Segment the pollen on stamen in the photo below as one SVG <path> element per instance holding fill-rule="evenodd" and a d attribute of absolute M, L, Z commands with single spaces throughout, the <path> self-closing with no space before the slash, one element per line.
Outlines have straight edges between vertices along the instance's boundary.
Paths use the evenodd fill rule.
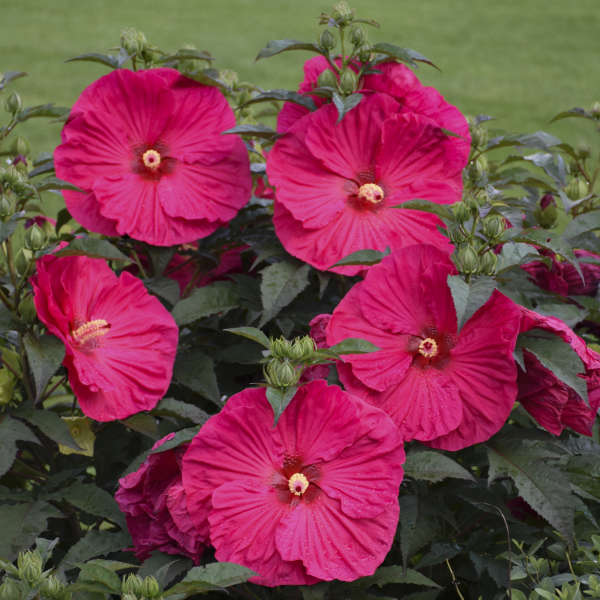
<path fill-rule="evenodd" d="M 145 167 L 151 170 L 156 170 L 160 166 L 161 162 L 161 156 L 159 152 L 153 149 L 148 149 L 143 153 L 142 157 L 142 161 Z"/>
<path fill-rule="evenodd" d="M 309 485 L 309 482 L 305 475 L 301 473 L 295 473 L 289 478 L 288 483 L 289 490 L 293 495 L 301 496 L 307 489 Z"/>
<path fill-rule="evenodd" d="M 378 185 L 374 183 L 367 183 L 360 186 L 359 190 L 357 195 L 359 199 L 363 201 L 374 205 L 378 204 L 383 201 L 384 197 L 384 192 L 382 188 Z"/>
<path fill-rule="evenodd" d="M 71 331 L 71 335 L 76 343 L 80 345 L 89 345 L 103 336 L 109 331 L 110 327 L 109 323 L 103 319 L 96 319 L 84 323 L 75 329 Z"/>
<path fill-rule="evenodd" d="M 432 338 L 427 337 L 421 341 L 418 347 L 418 352 L 426 358 L 431 358 L 435 357 L 438 353 L 438 345 L 436 341 Z"/>

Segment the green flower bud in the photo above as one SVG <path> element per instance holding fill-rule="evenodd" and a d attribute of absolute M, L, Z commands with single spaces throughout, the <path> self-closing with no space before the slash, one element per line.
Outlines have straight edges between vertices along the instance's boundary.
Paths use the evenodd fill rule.
<path fill-rule="evenodd" d="M 590 111 L 593 117 L 600 119 L 600 102 L 595 102 L 592 106 Z"/>
<path fill-rule="evenodd" d="M 127 593 L 122 595 L 121 600 L 138 600 L 138 596 L 134 594 Z"/>
<path fill-rule="evenodd" d="M 493 275 L 495 272 L 498 260 L 497 255 L 491 250 L 487 250 L 479 259 L 479 267 L 482 274 L 489 275 Z"/>
<path fill-rule="evenodd" d="M 4 219 L 11 216 L 14 212 L 14 202 L 8 197 L 4 195 L 0 195 L 0 218 Z"/>
<path fill-rule="evenodd" d="M 301 370 L 296 370 L 292 364 L 287 360 L 271 359 L 267 365 L 265 371 L 265 377 L 268 385 L 272 387 L 281 388 L 289 387 L 295 385 L 298 381 L 301 374 Z"/>
<path fill-rule="evenodd" d="M 482 226 L 482 230 L 484 235 L 491 240 L 494 240 L 500 237 L 504 231 L 505 227 L 504 217 L 494 214 L 490 214 L 483 219 Z"/>
<path fill-rule="evenodd" d="M 21 248 L 17 253 L 15 259 L 15 265 L 17 273 L 21 276 L 24 276 L 28 272 L 30 264 L 33 258 L 33 254 L 31 250 L 25 248 Z"/>
<path fill-rule="evenodd" d="M 329 29 L 324 29 L 321 34 L 319 40 L 319 44 L 323 49 L 328 51 L 334 48 L 336 44 L 336 40 L 334 36 Z"/>
<path fill-rule="evenodd" d="M 480 126 L 476 126 L 472 128 L 471 132 L 472 146 L 476 148 L 486 148 L 489 138 L 488 130 Z"/>
<path fill-rule="evenodd" d="M 31 148 L 29 143 L 27 139 L 21 136 L 17 136 L 13 141 L 10 147 L 11 153 L 15 155 L 20 155 L 27 156 L 30 154 Z"/>
<path fill-rule="evenodd" d="M 363 27 L 359 25 L 353 27 L 350 33 L 350 40 L 353 45 L 357 47 L 361 46 L 365 40 L 366 36 L 365 31 Z"/>
<path fill-rule="evenodd" d="M 556 223 L 558 216 L 558 210 L 552 194 L 545 194 L 538 202 L 534 211 L 534 215 L 537 221 L 543 228 L 548 229 L 552 228 Z"/>
<path fill-rule="evenodd" d="M 143 583 L 141 578 L 135 574 L 130 573 L 122 580 L 122 584 L 121 588 L 122 594 L 130 594 L 136 597 L 142 595 L 142 585 Z"/>
<path fill-rule="evenodd" d="M 291 348 L 289 357 L 294 361 L 299 362 L 303 362 L 309 360 L 312 356 L 316 348 L 314 340 L 309 336 L 295 338 Z"/>
<path fill-rule="evenodd" d="M 40 587 L 40 591 L 46 596 L 53 600 L 61 600 L 64 594 L 63 586 L 56 576 L 50 575 L 43 581 Z"/>
<path fill-rule="evenodd" d="M 230 88 L 235 88 L 239 82 L 239 77 L 237 72 L 230 69 L 224 69 L 219 71 L 219 75 L 221 80 Z"/>
<path fill-rule="evenodd" d="M 144 33 L 133 28 L 126 28 L 121 31 L 120 42 L 121 47 L 125 49 L 129 55 L 141 54 L 145 49 L 147 44 L 147 40 Z"/>
<path fill-rule="evenodd" d="M 17 92 L 13 91 L 7 98 L 4 105 L 7 112 L 14 115 L 22 109 L 23 105 L 20 95 Z"/>
<path fill-rule="evenodd" d="M 588 191 L 588 186 L 587 182 L 583 179 L 578 177 L 572 179 L 566 187 L 565 192 L 570 199 L 575 201 L 587 195 Z"/>
<path fill-rule="evenodd" d="M 354 12 L 346 2 L 342 0 L 334 5 L 333 9 L 332 18 L 339 23 L 345 23 L 351 21 L 353 18 Z"/>
<path fill-rule="evenodd" d="M 317 83 L 319 87 L 327 87 L 336 88 L 337 84 L 337 78 L 333 71 L 327 68 L 320 74 L 318 78 Z"/>
<path fill-rule="evenodd" d="M 370 62 L 370 61 L 372 57 L 371 47 L 368 45 L 364 45 L 360 50 L 358 57 L 359 61 L 364 64 Z"/>
<path fill-rule="evenodd" d="M 25 587 L 18 582 L 13 579 L 5 578 L 4 582 L 0 586 L 0 600 L 21 600 L 26 596 L 27 592 L 23 588 Z"/>
<path fill-rule="evenodd" d="M 488 204 L 490 199 L 488 194 L 486 190 L 482 189 L 480 189 L 474 194 L 474 198 L 476 202 L 479 207 L 482 207 Z"/>
<path fill-rule="evenodd" d="M 47 237 L 44 231 L 36 224 L 34 224 L 26 230 L 24 238 L 25 247 L 29 249 L 34 251 L 42 249 L 45 245 L 47 241 Z"/>
<path fill-rule="evenodd" d="M 476 199 L 468 195 L 463 201 L 463 203 L 470 212 L 473 217 L 479 214 L 479 205 Z"/>
<path fill-rule="evenodd" d="M 347 69 L 343 71 L 340 77 L 340 88 L 344 94 L 351 94 L 356 90 L 358 81 L 355 73 L 351 69 Z"/>
<path fill-rule="evenodd" d="M 454 225 L 450 225 L 448 229 L 450 241 L 456 246 L 465 243 L 470 238 L 467 234 L 458 227 Z"/>
<path fill-rule="evenodd" d="M 459 272 L 469 275 L 472 274 L 477 273 L 479 269 L 479 258 L 475 250 L 470 245 L 463 245 L 456 250 L 455 255 L 455 262 Z"/>
<path fill-rule="evenodd" d="M 37 583 L 41 578 L 43 567 L 43 562 L 40 553 L 36 550 L 34 551 L 20 552 L 17 561 L 19 575 L 21 579 L 31 584 Z"/>
<path fill-rule="evenodd" d="M 472 217 L 471 210 L 464 202 L 460 202 L 453 206 L 453 211 L 457 222 L 461 224 L 467 221 Z"/>
<path fill-rule="evenodd" d="M 142 587 L 142 592 L 143 596 L 151 600 L 156 599 L 161 597 L 161 589 L 159 584 L 157 580 L 152 576 L 148 576 L 143 580 Z"/>
<path fill-rule="evenodd" d="M 270 347 L 271 353 L 274 358 L 282 359 L 286 359 L 290 357 L 291 343 L 286 338 L 281 337 L 276 339 L 271 339 L 271 343 Z"/>

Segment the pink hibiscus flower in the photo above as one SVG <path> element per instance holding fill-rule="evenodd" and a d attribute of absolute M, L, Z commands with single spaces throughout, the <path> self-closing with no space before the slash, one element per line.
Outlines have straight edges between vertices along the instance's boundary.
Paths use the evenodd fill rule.
<path fill-rule="evenodd" d="M 450 253 L 452 245 L 437 229 L 440 219 L 429 213 L 392 208 L 410 199 L 421 198 L 440 203 L 452 203 L 460 199 L 462 187 L 461 171 L 465 164 L 464 156 L 456 148 L 452 138 L 445 135 L 432 119 L 413 113 L 400 113 L 401 106 L 387 94 L 373 94 L 366 98 L 337 124 L 337 109 L 331 104 L 325 105 L 296 122 L 286 134 L 276 142 L 267 159 L 268 180 L 276 187 L 274 222 L 277 235 L 288 252 L 319 269 L 327 269 L 345 256 L 362 249 L 384 250 L 388 246 L 394 249 L 426 241 Z M 353 275 L 365 268 L 360 266 L 333 267 L 334 272 Z"/>
<path fill-rule="evenodd" d="M 54 159 L 57 176 L 78 186 L 86 192 L 63 191 L 67 207 L 74 218 L 89 230 L 112 236 L 126 235 L 153 245 L 166 246 L 189 242 L 205 237 L 233 218 L 250 197 L 252 183 L 246 149 L 240 137 L 220 134 L 236 124 L 233 112 L 218 88 L 201 85 L 171 69 L 161 68 L 136 72 L 120 69 L 107 74 L 86 88 L 75 104 L 62 133 L 62 144 L 55 150 Z"/>
<path fill-rule="evenodd" d="M 398 492 L 403 473 L 404 452 L 397 428 L 385 414 L 324 381 L 313 381 L 300 388 L 274 428 L 272 410 L 266 399 L 264 388 L 244 390 L 229 399 L 224 409 L 208 421 L 192 441 L 183 461 L 183 484 L 187 495 L 189 514 L 199 529 L 207 522 L 217 559 L 243 565 L 259 573 L 251 581 L 267 586 L 310 584 L 322 580 L 337 579 L 347 581 L 371 574 L 384 559 L 394 538 L 399 513 Z"/>
<path fill-rule="evenodd" d="M 419 440 L 439 449 L 457 450 L 488 439 L 501 428 L 510 413 L 516 397 L 516 368 L 513 355 L 520 320 L 519 309 L 498 291 L 457 331 L 457 316 L 446 278 L 456 271 L 449 257 L 434 247 L 419 245 L 397 251 L 370 269 L 364 281 L 355 285 L 335 309 L 327 331 L 327 342 L 332 345 L 348 337 L 364 338 L 379 347 L 379 351 L 368 354 L 345 356 L 338 366 L 339 377 L 348 390 L 387 412 L 398 426 L 406 440 Z"/>
<path fill-rule="evenodd" d="M 185 493 L 181 480 L 181 466 L 182 458 L 189 444 L 184 444 L 173 449 L 149 455 L 137 470 L 120 479 L 115 498 L 121 510 L 126 516 L 127 526 L 133 540 L 135 555 L 141 560 L 145 560 L 156 550 L 169 554 L 186 555 L 197 564 L 208 541 L 207 531 L 203 533 L 196 530 L 188 515 Z M 173 432 L 155 443 L 153 449 L 157 448 L 175 436 Z"/>
<path fill-rule="evenodd" d="M 461 112 L 454 106 L 448 103 L 435 88 L 422 85 L 412 70 L 404 65 L 394 62 L 381 63 L 375 67 L 378 72 L 362 77 L 359 91 L 364 94 L 376 92 L 387 94 L 399 103 L 402 112 L 413 112 L 430 118 L 439 126 L 455 133 L 462 137 L 452 139 L 456 150 L 462 154 L 465 165 L 468 158 L 471 140 L 467 121 Z M 304 79 L 297 90 L 302 94 L 310 93 L 317 85 L 317 80 L 320 74 L 327 69 L 332 70 L 324 56 L 317 56 L 306 61 L 304 65 Z M 283 107 L 278 116 L 277 127 L 280 132 L 287 132 L 296 121 L 309 113 L 308 109 L 296 103 L 288 102 Z M 325 98 L 310 94 L 318 107 L 327 102 Z M 357 73 L 359 68 L 357 64 L 351 66 Z M 340 61 L 338 57 L 336 61 L 339 67 Z"/>
<path fill-rule="evenodd" d="M 117 277 L 104 260 L 80 256 L 57 257 L 47 254 L 37 261 L 37 273 L 32 279 L 35 306 L 39 317 L 49 330 L 65 344 L 66 353 L 63 363 L 67 368 L 70 384 L 84 414 L 98 421 L 122 419 L 140 411 L 152 409 L 165 393 L 169 385 L 178 342 L 178 328 L 170 314 L 157 299 L 149 294 L 140 280 L 126 272 Z"/>
<path fill-rule="evenodd" d="M 525 349 L 523 353 L 526 372 L 519 368 L 518 379 L 518 400 L 540 425 L 554 435 L 559 435 L 566 426 L 588 437 L 592 433 L 592 428 L 600 403 L 600 354 L 591 349 L 564 323 L 556 317 L 542 315 L 521 307 L 522 313 L 521 333 L 538 328 L 558 335 L 573 348 L 581 360 L 585 370 L 577 375 L 586 381 L 588 394 L 589 406 L 574 390 L 563 383 L 530 352 Z"/>

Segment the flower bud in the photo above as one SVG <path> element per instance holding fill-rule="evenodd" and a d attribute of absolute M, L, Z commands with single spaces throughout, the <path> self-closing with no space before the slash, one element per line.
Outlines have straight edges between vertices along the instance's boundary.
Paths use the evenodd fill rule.
<path fill-rule="evenodd" d="M 353 11 L 346 2 L 342 0 L 334 5 L 333 9 L 332 18 L 341 24 L 349 22 L 353 19 Z"/>
<path fill-rule="evenodd" d="M 588 186 L 585 180 L 581 178 L 573 178 L 565 188 L 565 192 L 571 200 L 577 200 L 585 196 L 588 192 Z"/>
<path fill-rule="evenodd" d="M 460 272 L 468 275 L 476 273 L 479 269 L 479 257 L 473 248 L 468 245 L 463 245 L 456 250 L 455 255 L 455 264 Z"/>
<path fill-rule="evenodd" d="M 337 85 L 337 78 L 335 74 L 331 70 L 327 68 L 320 74 L 318 78 L 317 83 L 319 87 L 328 87 L 335 88 Z"/>
<path fill-rule="evenodd" d="M 147 43 L 144 33 L 133 28 L 126 28 L 121 31 L 120 42 L 121 47 L 125 49 L 129 55 L 141 54 L 145 50 Z"/>
<path fill-rule="evenodd" d="M 25 247 L 29 249 L 34 251 L 42 249 L 45 245 L 47 241 L 47 237 L 44 231 L 36 224 L 35 224 L 26 230 L 24 238 Z"/>
<path fill-rule="evenodd" d="M 593 117 L 597 118 L 595 119 L 600 119 L 600 102 L 595 102 L 592 106 L 590 111 Z"/>
<path fill-rule="evenodd" d="M 26 597 L 26 592 L 21 584 L 13 579 L 5 578 L 4 582 L 0 586 L 0 600 L 22 600 L 22 598 Z"/>
<path fill-rule="evenodd" d="M 15 155 L 27 156 L 30 154 L 31 148 L 29 143 L 27 139 L 22 136 L 17 136 L 13 141 L 10 147 L 10 152 Z"/>
<path fill-rule="evenodd" d="M 469 207 L 463 202 L 456 203 L 453 208 L 453 211 L 457 222 L 461 224 L 467 221 L 471 218 L 471 211 Z"/>
<path fill-rule="evenodd" d="M 128 593 L 126 593 L 121 596 L 121 600 L 138 600 L 138 596 L 134 594 Z"/>
<path fill-rule="evenodd" d="M 309 336 L 303 336 L 295 339 L 290 350 L 290 359 L 297 362 L 303 362 L 309 360 L 316 349 L 315 341 Z"/>
<path fill-rule="evenodd" d="M 324 29 L 321 34 L 319 40 L 320 47 L 327 51 L 328 51 L 334 48 L 336 44 L 336 40 L 334 36 L 329 29 Z"/>
<path fill-rule="evenodd" d="M 362 46 L 358 55 L 358 57 L 359 61 L 363 64 L 370 62 L 372 55 L 371 47 L 367 44 Z"/>
<path fill-rule="evenodd" d="M 271 339 L 270 349 L 271 353 L 274 358 L 283 359 L 289 358 L 291 349 L 291 342 L 282 337 L 275 339 Z"/>
<path fill-rule="evenodd" d="M 353 45 L 357 47 L 361 46 L 365 40 L 366 36 L 365 31 L 363 27 L 359 25 L 352 27 L 350 35 L 350 40 Z"/>
<path fill-rule="evenodd" d="M 237 72 L 230 69 L 224 69 L 219 71 L 219 76 L 222 81 L 230 88 L 235 88 L 239 82 L 239 76 Z"/>
<path fill-rule="evenodd" d="M 474 194 L 474 198 L 479 207 L 482 207 L 488 204 L 490 200 L 489 196 L 486 190 L 482 189 L 480 189 Z"/>
<path fill-rule="evenodd" d="M 534 211 L 534 215 L 539 225 L 546 229 L 550 229 L 556 224 L 558 213 L 556 202 L 551 194 L 545 194 L 538 202 L 535 210 Z"/>
<path fill-rule="evenodd" d="M 340 87 L 343 93 L 348 95 L 352 93 L 356 90 L 358 80 L 356 75 L 351 69 L 347 69 L 343 71 L 340 77 Z"/>
<path fill-rule="evenodd" d="M 450 241 L 456 246 L 465 243 L 470 238 L 465 232 L 461 230 L 461 228 L 455 225 L 449 225 L 448 229 Z"/>
<path fill-rule="evenodd" d="M 6 98 L 4 106 L 6 111 L 9 113 L 14 115 L 22 109 L 23 105 L 20 95 L 14 91 Z"/>
<path fill-rule="evenodd" d="M 53 600 L 61 600 L 64 596 L 64 587 L 55 575 L 50 575 L 43 581 L 40 587 L 40 590 L 44 595 Z"/>
<path fill-rule="evenodd" d="M 142 593 L 144 597 L 150 599 L 148 600 L 153 600 L 161 597 L 161 591 L 160 586 L 157 580 L 152 576 L 148 576 L 144 578 L 142 585 Z"/>
<path fill-rule="evenodd" d="M 489 136 L 487 129 L 480 126 L 476 126 L 472 128 L 471 133 L 472 146 L 476 148 L 485 148 L 488 142 Z"/>
<path fill-rule="evenodd" d="M 265 374 L 266 381 L 269 386 L 279 388 L 285 388 L 295 385 L 298 381 L 301 374 L 300 370 L 296 370 L 292 364 L 287 359 L 283 360 L 273 359 L 269 361 L 266 367 Z"/>
<path fill-rule="evenodd" d="M 31 250 L 25 248 L 21 248 L 17 253 L 15 259 L 15 265 L 17 273 L 21 276 L 25 276 L 29 269 L 30 264 L 33 258 L 33 254 Z"/>
<path fill-rule="evenodd" d="M 135 574 L 131 573 L 126 576 L 122 581 L 121 589 L 123 596 L 130 594 L 136 598 L 142 595 L 142 585 L 143 583 L 141 578 Z"/>
<path fill-rule="evenodd" d="M 491 250 L 487 250 L 479 259 L 479 267 L 482 274 L 489 275 L 493 275 L 495 272 L 498 260 L 497 255 Z"/>
<path fill-rule="evenodd" d="M 482 226 L 482 230 L 484 235 L 489 239 L 494 240 L 500 237 L 504 231 L 505 227 L 504 217 L 496 214 L 489 214 L 483 219 Z"/>
<path fill-rule="evenodd" d="M 0 218 L 4 219 L 10 216 L 14 213 L 14 204 L 11 199 L 4 195 L 0 195 Z"/>
<path fill-rule="evenodd" d="M 41 578 L 43 567 L 43 562 L 40 553 L 36 550 L 34 551 L 20 552 L 17 560 L 19 576 L 23 580 L 31 584 L 37 583 Z"/>

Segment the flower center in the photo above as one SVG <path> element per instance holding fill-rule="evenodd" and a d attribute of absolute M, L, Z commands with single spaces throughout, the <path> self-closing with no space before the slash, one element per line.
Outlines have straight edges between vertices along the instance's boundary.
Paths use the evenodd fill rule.
<path fill-rule="evenodd" d="M 382 188 L 378 185 L 374 183 L 366 183 L 361 185 L 358 191 L 357 195 L 359 199 L 365 202 L 375 205 L 380 203 L 384 198 L 384 193 Z"/>
<path fill-rule="evenodd" d="M 433 338 L 427 337 L 420 342 L 418 348 L 418 352 L 423 356 L 428 359 L 434 357 L 438 354 L 438 344 Z"/>
<path fill-rule="evenodd" d="M 109 323 L 103 319 L 98 319 L 94 320 L 88 321 L 71 331 L 71 334 L 76 343 L 81 346 L 92 348 L 97 346 L 99 338 L 103 337 L 109 331 L 110 327 Z"/>
<path fill-rule="evenodd" d="M 148 149 L 143 153 L 142 157 L 142 161 L 145 167 L 153 171 L 159 167 L 161 163 L 161 155 L 157 150 L 153 149 Z"/>
<path fill-rule="evenodd" d="M 307 489 L 309 485 L 309 481 L 304 474 L 298 472 L 295 473 L 289 478 L 288 483 L 289 491 L 293 494 L 297 496 L 301 496 Z"/>

